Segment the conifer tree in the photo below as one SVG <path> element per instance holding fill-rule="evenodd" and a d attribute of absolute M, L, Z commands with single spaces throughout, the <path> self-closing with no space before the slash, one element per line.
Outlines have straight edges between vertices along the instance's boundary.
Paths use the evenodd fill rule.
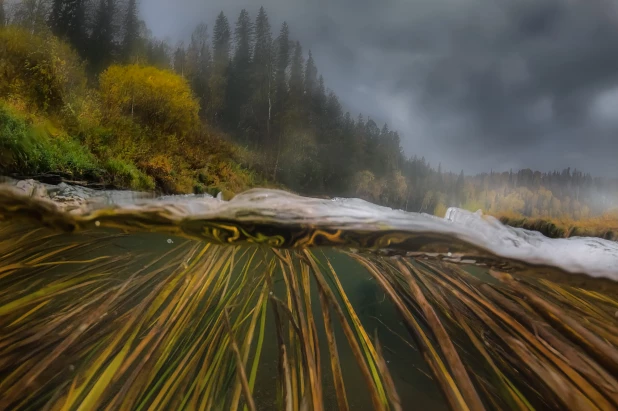
<path fill-rule="evenodd" d="M 231 37 L 231 33 L 227 17 L 221 12 L 217 17 L 213 33 L 213 66 L 209 84 L 210 93 L 208 110 L 211 121 L 216 124 L 220 124 L 225 106 L 226 100 L 229 60 Z"/>
<path fill-rule="evenodd" d="M 290 101 L 293 109 L 300 109 L 302 102 L 304 91 L 303 66 L 304 64 L 301 44 L 297 41 L 294 47 L 294 53 L 291 64 L 290 71 L 289 87 Z"/>
<path fill-rule="evenodd" d="M 247 116 L 246 111 L 247 104 L 251 93 L 251 54 L 254 32 L 253 24 L 247 11 L 244 8 L 240 13 L 236 23 L 234 34 L 235 50 L 231 65 L 228 88 L 226 117 L 227 123 L 230 128 L 243 130 L 246 126 L 245 121 Z M 242 132 L 240 134 L 246 135 L 246 133 Z"/>
<path fill-rule="evenodd" d="M 86 49 L 86 15 L 85 0 L 53 0 L 52 6 L 52 10 L 49 17 L 49 24 L 54 34 L 70 43 L 82 56 Z"/>
<path fill-rule="evenodd" d="M 170 60 L 171 62 L 170 53 L 170 45 L 165 41 L 151 40 L 147 42 L 146 51 L 146 56 L 148 64 L 156 67 L 162 69 L 170 69 Z"/>
<path fill-rule="evenodd" d="M 306 64 L 304 78 L 304 93 L 307 101 L 311 101 L 313 95 L 315 91 L 318 84 L 317 74 L 317 70 L 312 54 L 311 50 L 309 50 L 308 57 Z"/>
<path fill-rule="evenodd" d="M 275 99 L 274 108 L 275 128 L 274 132 L 277 142 L 277 149 L 273 174 L 273 180 L 276 180 L 280 159 L 283 141 L 284 121 L 284 107 L 288 97 L 288 85 L 286 81 L 286 73 L 290 60 L 290 51 L 289 28 L 285 21 L 282 25 L 277 41 L 276 69 L 275 78 Z"/>
<path fill-rule="evenodd" d="M 5 26 L 6 22 L 6 17 L 4 5 L 4 0 L 0 0 L 0 27 L 1 27 Z"/>
<path fill-rule="evenodd" d="M 276 103 L 275 105 L 277 113 L 282 113 L 284 104 L 287 99 L 288 87 L 286 80 L 286 72 L 290 62 L 290 52 L 289 27 L 285 21 L 282 25 L 279 36 L 277 40 L 276 74 L 275 75 L 276 99 Z"/>
<path fill-rule="evenodd" d="M 206 24 L 200 23 L 194 30 L 191 36 L 191 42 L 187 51 L 186 62 L 186 67 L 187 77 L 194 93 L 200 100 L 201 112 L 202 116 L 205 112 L 205 108 L 208 103 L 208 82 L 210 78 L 211 62 L 212 58 L 208 41 L 208 28 Z"/>
<path fill-rule="evenodd" d="M 48 19 L 48 23 L 51 30 L 54 34 L 58 35 L 63 32 L 63 24 L 64 24 L 63 20 L 64 6 L 65 0 L 53 0 L 50 14 Z"/>
<path fill-rule="evenodd" d="M 237 21 L 234 33 L 235 43 L 235 51 L 233 61 L 235 67 L 244 71 L 248 71 L 249 69 L 251 58 L 251 49 L 253 40 L 254 30 L 253 24 L 247 11 L 244 8 L 240 13 Z"/>
<path fill-rule="evenodd" d="M 264 8 L 261 7 L 257 16 L 255 26 L 255 43 L 252 63 L 254 75 L 253 111 L 257 120 L 255 128 L 258 137 L 258 141 L 262 143 L 262 147 L 266 148 L 271 146 L 271 137 L 272 107 L 274 95 L 273 62 L 273 44 L 270 24 Z"/>
<path fill-rule="evenodd" d="M 200 99 L 201 106 L 200 111 L 201 116 L 205 116 L 209 105 L 210 90 L 209 85 L 209 81 L 211 77 L 212 69 L 212 54 L 208 42 L 203 42 L 200 52 L 198 68 L 193 84 L 196 96 Z"/>
<path fill-rule="evenodd" d="M 137 0 L 128 0 L 127 8 L 123 24 L 124 33 L 122 43 L 122 50 L 123 58 L 126 62 L 130 62 L 137 52 L 140 29 L 140 23 L 138 17 Z"/>
<path fill-rule="evenodd" d="M 214 63 L 217 68 L 226 68 L 229 62 L 229 58 L 231 42 L 231 33 L 229 23 L 227 18 L 222 11 L 220 12 L 215 23 L 213 35 Z"/>
<path fill-rule="evenodd" d="M 114 24 L 116 5 L 115 0 L 99 0 L 94 21 L 92 32 L 90 39 L 88 51 L 89 58 L 93 72 L 97 73 L 101 71 L 112 62 L 115 49 L 115 41 L 114 43 L 115 29 Z"/>
<path fill-rule="evenodd" d="M 185 76 L 186 64 L 186 54 L 184 45 L 181 41 L 178 45 L 174 54 L 173 65 L 174 71 L 178 74 L 183 77 Z"/>

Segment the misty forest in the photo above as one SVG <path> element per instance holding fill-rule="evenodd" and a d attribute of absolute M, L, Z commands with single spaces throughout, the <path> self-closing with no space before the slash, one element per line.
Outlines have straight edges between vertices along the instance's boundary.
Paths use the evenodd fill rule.
<path fill-rule="evenodd" d="M 572 50 L 562 46 L 581 34 L 589 40 L 606 36 L 607 27 L 591 30 L 574 17 L 580 14 L 600 27 L 607 10 L 584 0 L 478 2 L 466 10 L 463 1 L 403 0 L 390 15 L 373 15 L 383 2 L 354 3 L 357 22 L 329 20 L 358 36 L 358 21 L 376 20 L 381 26 L 367 33 L 387 40 L 372 45 L 385 59 L 367 63 L 386 78 L 400 61 L 418 61 L 417 50 L 392 51 L 419 45 L 388 23 L 413 27 L 436 43 L 427 52 L 427 73 L 446 63 L 427 90 L 398 80 L 403 97 L 363 70 L 357 59 L 332 65 L 323 43 L 338 37 L 330 31 L 313 41 L 305 30 L 319 31 L 321 18 L 283 7 L 239 9 L 222 0 L 216 14 L 200 16 L 179 43 L 153 35 L 159 29 L 138 0 L 0 0 L 0 410 L 352 410 L 356 411 L 451 410 L 618 410 L 618 179 L 602 161 L 612 156 L 618 88 L 604 90 L 601 100 L 578 89 L 572 73 L 546 87 L 548 69 L 572 60 L 574 68 L 594 71 L 600 80 L 582 79 L 594 92 L 603 89 L 603 74 L 618 68 L 618 58 L 602 56 L 603 70 L 590 69 L 610 47 L 577 39 Z M 474 93 L 487 74 L 475 65 L 480 61 L 498 72 L 513 62 L 536 64 L 542 86 L 535 92 L 516 69 L 508 72 L 516 87 Z M 448 57 L 442 60 L 442 33 L 421 31 L 424 16 L 446 36 L 466 38 L 445 40 Z M 509 22 L 473 29 L 487 11 Z M 160 3 L 156 13 L 181 25 L 181 14 L 166 16 Z M 360 83 L 366 105 L 351 99 Z M 594 111 L 597 115 L 565 120 L 571 113 Z M 526 168 L 546 161 L 560 170 Z M 570 105 L 576 97 L 589 97 L 580 108 Z M 502 39 L 517 42 L 502 55 Z M 498 84 L 502 77 L 488 75 L 487 86 Z M 559 136 L 562 150 L 547 149 Z M 467 44 L 480 55 L 468 60 Z M 455 2 L 462 5 L 462 14 L 450 12 Z M 446 90 L 462 84 L 462 96 Z M 515 58 L 527 50 L 531 61 Z M 357 53 L 373 56 L 362 44 Z M 417 98 L 431 108 L 413 105 Z"/>
<path fill-rule="evenodd" d="M 155 188 L 166 193 L 219 193 L 230 196 L 252 186 L 282 187 L 307 196 L 351 196 L 405 210 L 443 215 L 447 207 L 454 206 L 501 216 L 508 222 L 521 217 L 542 218 L 565 222 L 595 218 L 611 220 L 610 210 L 618 205 L 618 180 L 595 177 L 575 169 L 547 172 L 526 170 L 491 171 L 477 176 L 448 171 L 448 164 L 428 164 L 421 153 L 403 153 L 398 132 L 375 122 L 370 114 L 347 113 L 334 92 L 329 89 L 310 52 L 294 39 L 293 26 L 271 27 L 266 10 L 261 7 L 254 17 L 245 9 L 233 20 L 222 13 L 195 27 L 190 39 L 175 45 L 153 37 L 139 15 L 136 0 L 25 0 L 18 2 L 0 2 L 0 61 L 1 174 L 18 177 L 53 175 L 100 186 L 149 190 Z"/>

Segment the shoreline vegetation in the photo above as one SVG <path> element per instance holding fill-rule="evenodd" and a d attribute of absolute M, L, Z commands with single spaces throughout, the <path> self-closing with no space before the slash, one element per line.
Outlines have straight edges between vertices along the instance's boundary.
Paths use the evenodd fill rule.
<path fill-rule="evenodd" d="M 520 215 L 510 213 L 495 216 L 504 224 L 513 227 L 526 229 L 539 232 L 547 237 L 554 238 L 587 237 L 595 237 L 613 241 L 618 241 L 618 213 L 613 211 L 602 214 L 603 215 L 581 220 L 574 220 L 566 218 L 531 218 Z"/>
<path fill-rule="evenodd" d="M 31 225 L 10 221 L 0 227 L 3 236 L 13 240 L 0 242 L 0 267 L 5 273 L 0 279 L 0 342 L 6 348 L 1 368 L 4 403 L 10 408 L 165 409 L 239 409 L 300 409 L 358 409 L 403 410 L 420 403 L 451 410 L 615 409 L 618 405 L 616 373 L 618 369 L 618 331 L 616 286 L 588 276 L 584 286 L 546 280 L 543 270 L 508 273 L 484 268 L 472 271 L 464 265 L 404 257 L 395 258 L 331 250 L 328 254 L 306 249 L 294 251 L 263 247 L 224 247 L 175 237 L 171 244 L 167 234 L 150 233 L 152 242 L 135 241 L 135 236 L 97 229 L 69 236 L 43 228 L 33 237 Z M 363 301 L 348 280 L 350 276 L 381 294 L 380 318 L 363 312 Z M 109 250 L 126 250 L 131 243 L 131 251 L 108 255 Z M 22 353 L 31 345 L 38 347 L 28 355 Z M 89 260 L 84 260 L 84 250 L 90 250 Z M 603 282 L 602 291 L 593 290 Z"/>
<path fill-rule="evenodd" d="M 194 29 L 190 41 L 173 45 L 153 37 L 138 16 L 136 2 L 101 1 L 97 4 L 53 0 L 51 10 L 26 10 L 29 3 L 1 4 L 0 37 L 0 175 L 16 178 L 60 178 L 95 188 L 120 188 L 169 194 L 204 193 L 229 197 L 253 187 L 282 188 L 299 194 L 316 197 L 355 197 L 393 208 L 444 216 L 448 205 L 495 216 L 508 225 L 536 230 L 550 237 L 594 236 L 615 240 L 618 229 L 618 179 L 598 178 L 575 169 L 544 173 L 527 169 L 469 175 L 442 170 L 442 165 L 432 166 L 423 157 L 404 155 L 399 133 L 360 114 L 356 117 L 345 111 L 336 94 L 327 88 L 309 49 L 305 52 L 285 22 L 274 37 L 266 11 L 261 7 L 254 20 L 245 9 L 233 25 L 222 12 L 217 16 L 213 29 L 202 23 Z M 85 14 L 89 19 L 74 19 Z"/>

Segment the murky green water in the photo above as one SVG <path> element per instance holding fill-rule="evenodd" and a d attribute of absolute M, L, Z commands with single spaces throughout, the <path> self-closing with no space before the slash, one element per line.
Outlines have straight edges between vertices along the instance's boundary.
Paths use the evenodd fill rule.
<path fill-rule="evenodd" d="M 278 214 L 259 194 L 238 205 L 184 203 L 65 213 L 50 204 L 8 195 L 0 210 L 0 294 L 0 409 L 236 409 L 255 404 L 255 409 L 336 409 L 343 403 L 353 410 L 392 409 L 618 409 L 618 288 L 613 280 L 574 274 L 548 267 L 557 257 L 527 254 L 547 265 L 529 265 L 518 256 L 535 244 L 560 254 L 559 243 L 548 243 L 529 233 L 513 232 L 467 215 L 484 235 L 434 219 L 359 205 L 335 205 L 285 196 Z M 615 244 L 585 239 L 569 243 L 573 272 L 580 270 L 576 249 L 599 257 L 592 273 L 611 277 Z M 490 253 L 489 232 L 501 243 L 494 248 L 513 259 Z"/>

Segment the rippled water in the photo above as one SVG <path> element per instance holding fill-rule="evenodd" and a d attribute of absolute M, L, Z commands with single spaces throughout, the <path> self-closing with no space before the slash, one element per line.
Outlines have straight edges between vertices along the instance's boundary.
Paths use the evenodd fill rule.
<path fill-rule="evenodd" d="M 229 343 L 208 335 L 228 335 L 222 322 L 208 322 L 207 314 L 220 319 L 224 309 L 229 311 L 249 380 L 254 360 L 257 372 L 252 392 L 257 409 L 287 408 L 281 398 L 281 357 L 275 306 L 283 324 L 289 369 L 298 371 L 293 391 L 300 399 L 291 408 L 301 407 L 304 393 L 308 392 L 307 355 L 319 364 L 324 409 L 337 409 L 338 402 L 321 299 L 324 286 L 332 290 L 331 311 L 340 366 L 350 409 L 375 409 L 357 358 L 344 330 L 346 322 L 362 350 L 368 350 L 362 333 L 379 347 L 404 409 L 449 409 L 454 405 L 427 355 L 430 344 L 459 384 L 443 344 L 407 279 L 414 278 L 445 327 L 486 409 L 508 409 L 519 402 L 543 409 L 591 404 L 600 409 L 618 406 L 618 397 L 603 390 L 618 388 L 614 377 L 618 364 L 613 341 L 618 342 L 618 294 L 612 280 L 618 279 L 618 244 L 605 240 L 587 238 L 549 239 L 537 233 L 506 227 L 493 218 L 452 208 L 444 218 L 389 209 L 355 199 L 314 200 L 275 190 L 252 190 L 229 201 L 193 196 L 130 200 L 116 194 L 70 209 L 51 201 L 24 196 L 10 187 L 0 188 L 0 349 L 0 408 L 31 409 L 90 406 L 119 408 L 191 409 L 190 403 L 227 410 L 237 388 L 233 351 L 225 348 L 219 355 L 230 364 L 220 369 L 206 347 Z M 534 300 L 523 302 L 531 289 L 603 340 L 600 354 L 577 338 L 564 334 L 559 322 L 535 316 Z M 568 359 L 564 366 L 531 339 L 537 324 L 554 336 L 565 344 L 552 347 Z M 313 354 L 301 354 L 294 328 L 313 337 Z M 535 319 L 529 335 L 518 331 L 517 309 Z M 511 312 L 496 305 L 502 300 L 484 288 L 490 286 L 520 307 Z M 569 383 L 548 381 L 543 366 L 567 374 Z M 595 371 L 573 362 L 571 350 L 597 364 Z M 580 392 L 568 403 L 561 402 L 561 386 Z M 510 273 L 529 289 L 502 279 L 495 272 Z M 513 342 L 509 338 L 521 339 L 527 348 L 506 353 Z M 524 357 L 542 366 L 518 369 Z M 500 378 L 505 378 L 518 389 L 505 392 Z M 221 382 L 212 382 L 208 369 L 221 374 Z M 335 306 L 339 304 L 345 317 L 337 318 Z M 377 364 L 372 356 L 366 358 L 369 369 Z M 464 402 L 475 409 L 462 387 Z M 582 375 L 583 380 L 574 377 L 566 367 Z M 390 396 L 385 407 L 397 408 Z M 484 309 L 488 317 L 474 313 Z M 386 384 L 382 371 L 379 384 Z M 508 330 L 508 339 L 498 330 Z"/>

